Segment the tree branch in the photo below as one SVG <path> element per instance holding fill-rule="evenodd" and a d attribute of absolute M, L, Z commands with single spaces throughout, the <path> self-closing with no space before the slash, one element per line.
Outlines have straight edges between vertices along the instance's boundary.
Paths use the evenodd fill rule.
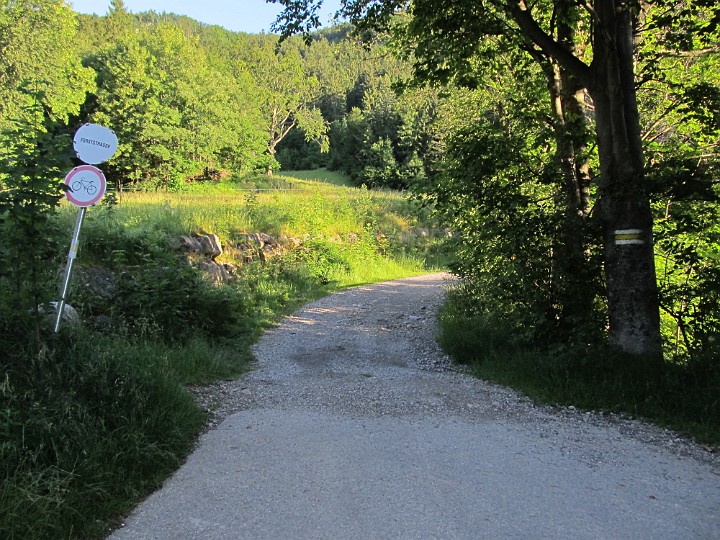
<path fill-rule="evenodd" d="M 554 59 L 587 88 L 591 82 L 591 72 L 590 67 L 566 49 L 543 30 L 534 19 L 527 4 L 526 0 L 507 0 L 507 5 L 512 17 L 527 37 L 534 43 L 546 54 Z"/>

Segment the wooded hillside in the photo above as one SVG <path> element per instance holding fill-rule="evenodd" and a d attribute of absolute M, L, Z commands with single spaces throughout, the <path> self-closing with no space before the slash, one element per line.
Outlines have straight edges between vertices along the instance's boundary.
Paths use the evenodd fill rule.
<path fill-rule="evenodd" d="M 460 278 L 440 316 L 443 347 L 482 376 L 513 385 L 539 400 L 645 416 L 716 444 L 720 437 L 720 7 L 709 0 L 639 2 L 543 0 L 531 5 L 523 0 L 343 0 L 341 10 L 350 24 L 319 30 L 312 10 L 321 0 L 269 0 L 286 6 L 274 34 L 239 34 L 173 14 L 129 13 L 121 0 L 113 0 L 107 16 L 77 15 L 64 0 L 0 0 L 0 352 L 0 537 L 33 538 L 95 536 L 182 461 L 205 420 L 185 386 L 237 375 L 248 365 L 250 342 L 277 317 L 299 303 L 339 287 L 424 271 L 443 259 Z M 64 198 L 64 176 L 78 163 L 71 136 L 88 121 L 113 129 L 120 141 L 116 155 L 102 166 L 111 188 L 86 226 L 83 283 L 73 294 L 83 324 L 55 334 L 49 326 L 48 305 L 56 296 L 72 218 Z M 226 243 L 197 262 L 179 250 L 178 238 L 196 234 Z M 321 169 L 324 181 L 280 177 L 281 171 Z M 242 255 L 283 239 L 277 257 Z M 228 278 L 220 284 L 207 279 L 208 266 Z"/>
<path fill-rule="evenodd" d="M 11 161 L 43 134 L 56 150 L 81 123 L 94 122 L 114 128 L 121 146 L 106 168 L 108 179 L 119 188 L 137 185 L 176 190 L 191 183 L 256 172 L 325 167 L 347 173 L 357 185 L 411 188 L 420 200 L 430 203 L 454 233 L 455 270 L 465 277 L 480 310 L 486 304 L 477 291 L 488 289 L 505 299 L 493 312 L 533 339 L 585 342 L 608 335 L 621 350 L 659 356 L 661 333 L 666 355 L 697 356 L 714 349 L 718 330 L 717 205 L 719 91 L 717 8 L 696 0 L 673 19 L 673 3 L 633 6 L 625 19 L 613 19 L 615 31 L 628 33 L 632 46 L 613 60 L 607 54 L 601 14 L 592 9 L 556 2 L 532 8 L 497 1 L 475 14 L 463 0 L 454 0 L 450 10 L 438 11 L 428 2 L 345 2 L 342 8 L 353 24 L 292 36 L 290 30 L 304 29 L 302 11 L 289 11 L 279 20 L 286 36 L 240 34 L 172 14 L 129 14 L 120 0 L 113 1 L 107 17 L 76 15 L 61 1 L 47 0 L 37 3 L 3 2 L 0 128 L 5 132 L 4 154 Z M 600 78 L 601 67 L 617 60 L 625 88 L 616 97 L 624 112 L 604 100 L 612 81 Z M 45 152 L 48 166 L 67 167 L 72 159 L 67 151 Z M 469 22 L 466 31 L 454 24 L 459 18 Z M 622 129 L 613 116 L 625 118 Z"/>
<path fill-rule="evenodd" d="M 390 86 L 408 72 L 407 65 L 391 55 L 386 47 L 376 44 L 367 49 L 344 26 L 315 34 L 310 47 L 299 37 L 280 43 L 277 36 L 236 33 L 171 14 L 128 14 L 122 2 L 114 1 L 107 16 L 76 15 L 60 1 L 44 1 L 29 13 L 23 2 L 6 2 L 3 15 L 2 104 L 0 127 L 7 128 L 16 121 L 31 122 L 26 107 L 36 99 L 50 120 L 58 120 L 53 135 L 70 135 L 81 123 L 92 122 L 111 127 L 119 137 L 119 150 L 104 172 L 116 185 L 153 184 L 166 189 L 180 189 L 187 181 L 216 179 L 225 174 L 244 174 L 258 170 L 307 169 L 328 166 L 347 172 L 359 184 L 405 187 L 420 170 L 419 153 L 427 151 L 428 121 L 437 100 L 430 94 L 397 97 Z M 28 139 L 34 130 L 23 126 Z"/>
<path fill-rule="evenodd" d="M 452 9 L 437 11 L 432 2 L 349 2 L 342 8 L 354 24 L 285 37 L 236 33 L 171 14 L 129 14 L 120 0 L 114 1 L 106 17 L 76 15 L 62 1 L 3 2 L 0 114 L 5 162 L 19 164 L 27 149 L 41 142 L 48 170 L 62 170 L 73 162 L 65 141 L 82 122 L 94 122 L 114 128 L 121 146 L 106 168 L 108 179 L 119 188 L 136 185 L 175 190 L 192 183 L 257 172 L 325 167 L 347 173 L 357 185 L 409 188 L 454 231 L 455 270 L 464 277 L 477 311 L 488 310 L 533 342 L 585 343 L 608 336 L 623 351 L 661 356 L 698 357 L 714 356 L 719 323 L 717 186 L 720 103 L 717 8 L 696 0 L 675 17 L 672 4 L 632 5 L 622 19 L 607 16 L 618 36 L 597 29 L 610 25 L 596 9 L 556 1 L 535 8 L 498 1 L 475 13 L 464 0 L 453 0 Z M 307 28 L 295 11 L 284 17 L 285 30 Z M 609 54 L 606 41 L 619 43 L 621 33 L 631 46 Z M 606 81 L 599 71 L 616 61 L 621 63 Z M 619 94 L 605 104 L 610 86 Z M 453 23 L 461 18 L 470 25 L 464 30 Z M 617 74 L 625 90 L 612 82 Z"/>

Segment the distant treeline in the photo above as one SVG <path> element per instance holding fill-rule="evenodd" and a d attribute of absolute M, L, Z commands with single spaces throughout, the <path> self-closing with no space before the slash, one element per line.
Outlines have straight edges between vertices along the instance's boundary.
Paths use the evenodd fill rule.
<path fill-rule="evenodd" d="M 103 169 L 113 184 L 153 183 L 162 188 L 176 188 L 189 181 L 216 178 L 228 171 L 235 173 L 328 167 L 348 173 L 358 185 L 404 187 L 423 172 L 432 139 L 432 122 L 438 106 L 436 92 L 410 92 L 400 97 L 391 86 L 409 75 L 409 67 L 379 43 L 367 47 L 351 36 L 348 25 L 317 33 L 309 46 L 299 36 L 280 43 L 277 35 L 237 33 L 172 14 L 129 13 L 120 1 L 113 2 L 106 16 L 76 15 L 62 2 L 47 0 L 30 12 L 14 2 L 3 10 L 3 56 L 0 63 L 3 86 L 0 92 L 0 128 L 8 128 L 30 113 L 26 106 L 33 99 L 39 100 L 48 119 L 60 121 L 52 129 L 71 134 L 83 122 L 95 122 L 115 130 L 119 140 L 118 153 Z M 24 136 L 31 137 L 32 130 L 24 129 Z"/>

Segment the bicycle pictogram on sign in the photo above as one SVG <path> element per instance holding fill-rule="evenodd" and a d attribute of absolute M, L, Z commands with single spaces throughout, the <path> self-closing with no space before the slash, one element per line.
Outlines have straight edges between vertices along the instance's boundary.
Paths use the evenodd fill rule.
<path fill-rule="evenodd" d="M 65 183 L 68 187 L 66 194 L 67 200 L 74 205 L 80 207 L 86 207 L 97 203 L 103 196 L 106 190 L 106 180 L 101 170 L 91 165 L 83 165 L 73 169 L 65 178 Z"/>
<path fill-rule="evenodd" d="M 87 179 L 82 177 L 77 181 L 73 182 L 71 187 L 74 194 L 82 189 L 84 189 L 88 195 L 93 195 L 97 192 L 97 188 L 93 179 Z"/>

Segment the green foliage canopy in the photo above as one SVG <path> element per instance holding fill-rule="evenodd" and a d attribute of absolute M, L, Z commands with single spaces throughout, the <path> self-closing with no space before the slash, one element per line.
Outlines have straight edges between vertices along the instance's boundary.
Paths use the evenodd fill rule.
<path fill-rule="evenodd" d="M 262 150 L 260 130 L 257 125 L 258 114 L 252 106 L 257 103 L 251 81 L 246 77 L 234 77 L 228 68 L 217 67 L 199 45 L 196 37 L 186 35 L 179 26 L 161 20 L 137 32 L 125 32 L 120 39 L 86 60 L 98 72 L 98 92 L 89 112 L 93 120 L 103 125 L 116 126 L 120 143 L 116 158 L 111 162 L 109 172 L 122 182 L 148 180 L 150 175 L 164 187 L 177 187 L 187 177 L 226 167 L 251 168 Z"/>
<path fill-rule="evenodd" d="M 689 3 L 688 9 L 683 9 L 678 27 L 670 15 L 671 2 L 649 5 L 601 0 L 581 4 L 559 0 L 530 4 L 523 0 L 500 0 L 482 3 L 465 0 L 441 2 L 430 0 L 345 0 L 340 12 L 365 29 L 399 29 L 400 41 L 411 51 L 416 73 L 420 78 L 480 85 L 481 78 L 499 67 L 487 69 L 499 52 L 523 51 L 537 62 L 547 74 L 554 112 L 570 130 L 559 124 L 554 126 L 561 163 L 570 157 L 576 172 L 584 172 L 582 135 L 574 121 L 586 114 L 594 120 L 597 151 L 597 195 L 595 214 L 602 227 L 610 340 L 625 351 L 660 356 L 660 324 L 652 231 L 652 217 L 643 152 L 634 65 L 637 40 L 634 30 L 646 20 L 665 30 L 666 44 L 675 51 L 702 43 L 716 46 L 720 8 L 703 0 Z M 308 31 L 318 23 L 314 8 L 318 2 L 273 0 L 286 6 L 276 26 L 287 33 Z M 617 233 L 637 230 L 642 237 L 629 248 L 616 240 Z M 584 241 L 569 234 L 561 243 L 571 253 L 582 253 Z M 696 86 L 685 90 L 685 97 L 713 94 L 709 87 Z M 592 100 L 592 113 L 578 98 L 580 89 Z M 570 154 L 563 138 L 573 136 L 575 150 Z M 583 199 L 589 192 L 584 181 L 576 190 Z M 396 13 L 409 12 L 410 18 L 397 24 Z M 485 70 L 476 70 L 478 60 L 485 60 Z M 678 28 L 695 36 L 684 39 Z M 697 107 L 690 116 L 700 115 L 704 107 Z M 584 213 L 590 208 L 584 203 L 578 209 Z"/>
<path fill-rule="evenodd" d="M 51 120 L 66 123 L 85 101 L 87 92 L 93 88 L 93 72 L 81 65 L 74 46 L 77 27 L 75 13 L 61 0 L 26 1 L 22 0 L 0 0 L 0 130 L 13 130 L 19 123 L 28 127 L 36 124 L 33 117 L 35 100 L 40 99 L 44 116 Z M 30 139 L 34 139 L 35 133 L 30 129 L 24 133 Z"/>

